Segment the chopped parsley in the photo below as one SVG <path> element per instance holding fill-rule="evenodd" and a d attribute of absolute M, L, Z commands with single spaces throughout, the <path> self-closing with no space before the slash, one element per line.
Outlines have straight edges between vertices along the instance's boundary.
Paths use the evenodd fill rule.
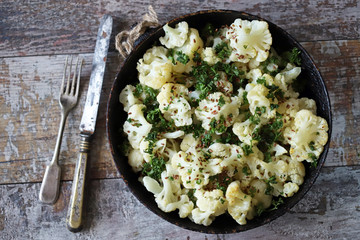
<path fill-rule="evenodd" d="M 258 78 L 256 82 L 259 84 L 261 84 L 265 85 L 266 84 L 266 80 L 265 77 L 260 77 L 262 78 Z"/>
<path fill-rule="evenodd" d="M 189 56 L 188 56 L 181 51 L 178 51 L 176 52 L 177 58 L 175 59 L 184 65 L 186 65 L 189 61 L 190 60 Z"/>
<path fill-rule="evenodd" d="M 222 173 L 212 176 L 209 177 L 209 184 L 204 188 L 209 189 L 218 189 L 223 191 L 224 195 L 225 195 L 228 185 L 232 182 L 232 178 L 227 175 L 226 172 L 222 172 Z"/>
<path fill-rule="evenodd" d="M 314 141 L 312 141 L 309 143 L 309 147 L 311 151 L 315 151 L 314 143 L 315 145 Z"/>
<path fill-rule="evenodd" d="M 139 127 L 143 125 L 139 122 L 140 121 L 132 118 L 128 118 L 127 121 L 127 122 L 131 123 L 132 126 Z"/>
<path fill-rule="evenodd" d="M 222 95 L 221 95 L 218 102 L 218 106 L 220 106 L 221 107 L 225 105 L 225 100 Z"/>
<path fill-rule="evenodd" d="M 318 163 L 318 159 L 314 153 L 308 153 L 308 157 L 312 160 L 311 165 L 312 168 L 316 168 Z"/>
<path fill-rule="evenodd" d="M 247 176 L 248 176 L 252 173 L 251 172 L 248 166 L 244 166 L 242 169 L 242 173 L 246 175 Z"/>
<path fill-rule="evenodd" d="M 270 109 L 273 110 L 279 108 L 279 105 L 277 104 L 270 104 Z"/>
<path fill-rule="evenodd" d="M 245 105 L 249 104 L 247 97 L 248 92 L 246 91 L 244 91 L 242 95 L 243 103 L 243 105 Z"/>
<path fill-rule="evenodd" d="M 203 60 L 201 60 L 201 55 L 196 51 L 194 51 L 193 61 L 197 63 L 199 63 Z"/>
<path fill-rule="evenodd" d="M 142 87 L 143 91 L 146 95 L 146 97 L 144 101 L 144 105 L 149 106 L 149 105 L 153 105 L 157 103 L 156 96 L 158 95 L 159 91 L 145 85 L 143 86 Z"/>
<path fill-rule="evenodd" d="M 260 216 L 265 210 L 264 205 L 263 207 L 263 203 L 260 202 L 259 204 L 255 206 L 257 216 Z"/>
<path fill-rule="evenodd" d="M 215 52 L 220 59 L 224 60 L 224 59 L 229 57 L 232 51 L 231 50 L 226 42 L 222 42 L 218 44 L 217 44 L 214 49 L 215 49 Z"/>
<path fill-rule="evenodd" d="M 186 125 L 182 127 L 182 130 L 187 134 L 192 133 L 194 138 L 196 139 L 200 137 L 203 133 L 204 135 L 205 129 L 200 125 L 202 124 L 194 124 L 190 125 Z"/>
<path fill-rule="evenodd" d="M 208 132 L 204 132 L 206 133 L 200 137 L 201 145 L 203 147 L 209 147 L 213 141 L 212 138 L 212 134 Z"/>
<path fill-rule="evenodd" d="M 252 186 L 249 190 L 250 196 L 253 197 L 254 197 L 257 190 L 256 188 Z"/>
<path fill-rule="evenodd" d="M 176 51 L 176 53 L 174 49 L 169 49 L 168 53 L 167 54 L 167 58 L 171 60 L 173 65 L 176 65 L 176 61 L 177 61 L 185 65 L 190 61 L 190 58 L 186 54 L 181 51 Z M 174 56 L 174 55 L 177 55 L 176 60 Z"/>
<path fill-rule="evenodd" d="M 215 36 L 216 32 L 217 34 L 215 27 L 210 23 L 208 23 L 201 29 L 200 34 L 203 39 L 206 39 L 211 36 Z"/>
<path fill-rule="evenodd" d="M 272 211 L 278 209 L 279 206 L 284 203 L 284 201 L 282 197 L 278 197 L 278 199 L 272 199 L 272 208 L 269 209 L 269 211 Z"/>
<path fill-rule="evenodd" d="M 150 161 L 150 162 L 144 164 L 142 172 L 143 174 L 148 176 L 154 179 L 159 180 L 161 179 L 161 173 L 166 169 L 164 157 L 153 157 Z"/>
<path fill-rule="evenodd" d="M 225 132 L 220 135 L 220 138 L 216 139 L 216 143 L 217 142 L 225 144 L 234 144 L 239 146 L 241 143 L 241 142 L 238 137 L 238 136 L 234 134 L 231 128 L 228 128 Z"/>
<path fill-rule="evenodd" d="M 176 65 L 176 62 L 174 56 L 175 50 L 171 48 L 172 49 L 169 49 L 167 54 L 167 58 L 170 59 L 173 65 Z"/>
<path fill-rule="evenodd" d="M 242 146 L 241 146 L 244 152 L 245 156 L 247 156 L 251 154 L 252 152 L 253 154 L 252 145 L 243 144 Z"/>
<path fill-rule="evenodd" d="M 217 62 L 213 67 L 216 71 L 224 71 L 227 76 L 227 80 L 230 82 L 234 82 L 234 79 L 239 79 L 240 76 L 245 74 L 245 72 L 244 71 L 240 71 L 234 64 L 229 64 L 221 62 Z"/>
<path fill-rule="evenodd" d="M 187 194 L 187 195 L 189 198 L 194 204 L 195 207 L 196 205 L 196 200 L 197 200 L 195 196 L 194 195 L 194 194 L 196 190 L 194 189 L 189 189 L 188 193 Z"/>
<path fill-rule="evenodd" d="M 282 137 L 282 134 L 281 129 L 283 126 L 282 115 L 278 113 L 277 112 L 276 118 L 273 119 L 267 124 L 257 128 L 253 131 L 252 138 L 254 140 L 258 141 L 257 147 L 264 153 L 270 150 L 275 142 L 279 141 Z M 268 158 L 265 160 L 269 160 L 269 156 Z"/>
<path fill-rule="evenodd" d="M 191 76 L 195 78 L 196 82 L 195 87 L 196 91 L 197 89 L 200 93 L 200 100 L 204 99 L 205 98 L 210 94 L 216 91 L 217 90 L 216 81 L 220 80 L 220 74 L 212 67 L 205 62 L 203 61 L 198 65 L 193 67 L 191 72 L 190 73 Z"/>
<path fill-rule="evenodd" d="M 277 184 L 276 178 L 277 177 L 273 176 L 271 177 L 267 180 L 265 180 L 265 182 L 267 185 L 266 189 L 265 190 L 265 194 L 268 195 L 272 195 L 272 193 L 274 189 L 274 187 L 270 184 Z"/>
<path fill-rule="evenodd" d="M 227 127 L 225 126 L 225 122 L 226 122 L 225 118 L 222 114 L 219 119 L 220 120 L 216 120 L 216 118 L 212 118 L 211 122 L 210 123 L 210 133 L 224 133 L 226 131 Z"/>
<path fill-rule="evenodd" d="M 138 98 L 139 98 L 143 91 L 143 88 L 141 84 L 139 82 L 135 87 L 135 89 L 133 93 L 134 96 Z"/>
<path fill-rule="evenodd" d="M 296 47 L 292 49 L 288 57 L 289 58 L 288 60 L 292 63 L 298 66 L 302 65 L 301 64 L 301 56 L 300 58 L 301 51 L 297 48 Z"/>

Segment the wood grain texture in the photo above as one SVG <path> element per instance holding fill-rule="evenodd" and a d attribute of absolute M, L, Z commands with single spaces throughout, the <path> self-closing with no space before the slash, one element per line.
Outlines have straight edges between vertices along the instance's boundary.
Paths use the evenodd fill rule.
<path fill-rule="evenodd" d="M 6 90 L 0 92 L 0 101 L 4 103 L 0 109 L 1 118 L 0 125 L 0 183 L 10 183 L 41 182 L 46 163 L 51 159 L 55 144 L 60 118 L 60 108 L 58 102 L 58 93 L 65 59 L 64 55 L 50 56 L 24 57 L 6 58 L 1 60 L 0 81 L 0 88 Z M 330 41 L 308 42 L 303 43 L 318 65 L 328 88 L 332 104 L 334 130 L 326 166 L 360 165 L 360 150 L 359 146 L 360 138 L 360 124 L 357 120 L 360 116 L 360 72 L 357 66 L 360 56 L 360 41 Z M 103 88 L 96 132 L 92 144 L 90 166 L 90 176 L 97 179 L 118 177 L 109 149 L 105 126 L 106 103 L 112 83 L 118 69 L 120 61 L 116 53 L 110 53 Z M 85 62 L 81 77 L 81 97 L 78 105 L 70 114 L 65 129 L 63 143 L 61 148 L 60 161 L 63 180 L 71 180 L 78 152 L 79 136 L 78 128 L 85 100 L 91 68 L 92 54 L 83 54 Z"/>
<path fill-rule="evenodd" d="M 71 187 L 71 182 L 62 183 L 60 199 L 54 206 L 40 204 L 36 199 L 41 184 L 0 185 L 0 239 L 54 239 L 126 239 L 130 240 L 137 239 L 156 240 L 165 239 L 216 240 L 261 239 L 277 240 L 282 239 L 352 239 L 360 233 L 358 222 L 360 218 L 360 167 L 329 167 L 322 170 L 320 176 L 313 187 L 303 199 L 290 211 L 267 225 L 242 233 L 223 235 L 211 235 L 188 231 L 167 222 L 157 216 L 144 207 L 129 191 L 123 181 L 119 179 L 103 180 L 92 180 L 89 186 L 87 212 L 85 226 L 82 232 L 74 234 L 65 229 L 65 219 Z"/>
<path fill-rule="evenodd" d="M 116 1 L 108 0 L 57 1 L 53 0 L 39 1 L 26 1 L 17 0 L 13 1 L 0 1 L 0 8 L 1 21 L 0 26 L 0 56 L 14 56 L 60 54 L 77 52 L 82 53 L 88 53 L 93 51 L 93 43 L 96 37 L 98 22 L 101 16 L 106 13 L 114 16 L 114 33 L 128 28 L 136 22 L 141 20 L 142 15 L 147 12 L 148 4 L 152 5 L 158 14 L 161 24 L 173 18 L 192 12 L 213 9 L 227 9 L 247 12 L 268 19 L 286 30 L 300 41 L 337 40 L 346 40 L 359 39 L 360 34 L 359 15 L 360 7 L 358 1 L 354 0 L 310 1 L 269 1 L 265 0 L 247 1 L 206 0 L 190 1 L 185 4 L 183 0 L 169 1 L 162 0 L 158 1 Z"/>
<path fill-rule="evenodd" d="M 332 107 L 333 123 L 333 129 L 331 145 L 326 163 L 328 166 L 349 165 L 360 165 L 360 122 L 358 121 L 360 118 L 360 70 L 359 66 L 360 56 L 360 40 L 352 41 L 321 41 L 302 44 L 313 57 L 324 79 L 326 85 L 328 89 Z"/>
<path fill-rule="evenodd" d="M 0 83 L 0 88 L 5 90 L 0 92 L 0 100 L 2 104 L 0 110 L 1 117 L 0 130 L 0 183 L 38 182 L 42 180 L 46 163 L 51 160 L 54 149 L 60 121 L 60 108 L 58 100 L 63 68 L 66 56 L 59 55 L 57 56 L 8 58 L 1 60 Z M 91 168 L 90 175 L 96 178 L 105 177 L 114 177 L 118 176 L 109 150 L 105 126 L 106 105 L 111 86 L 119 65 L 117 54 L 109 54 L 102 91 L 95 135 L 92 141 L 89 164 Z M 65 126 L 64 135 L 60 152 L 59 163 L 62 169 L 62 179 L 68 180 L 72 179 L 75 164 L 78 154 L 80 141 L 79 132 L 79 126 L 86 97 L 91 70 L 92 54 L 83 54 L 84 63 L 81 75 L 81 86 L 79 103 L 70 113 Z"/>
<path fill-rule="evenodd" d="M 355 0 L 295 1 L 270 1 L 264 0 L 242 1 L 211 0 L 171 1 L 88 0 L 74 1 L 55 0 L 33 1 L 0 1 L 0 239 L 130 239 L 150 239 L 228 240 L 249 239 L 358 239 L 360 232 L 360 121 L 360 2 Z M 262 227 L 238 234 L 220 235 L 201 234 L 183 229 L 166 222 L 145 208 L 131 193 L 117 172 L 110 153 L 105 128 L 106 103 L 112 83 L 121 62 L 114 49 L 114 35 L 140 21 L 150 4 L 155 8 L 161 23 L 187 13 L 210 9 L 230 9 L 258 15 L 280 26 L 300 41 L 314 59 L 323 76 L 330 95 L 333 117 L 333 133 L 329 152 L 325 165 L 313 187 L 299 203 L 285 215 Z M 82 232 L 74 234 L 66 230 L 65 219 L 71 191 L 71 187 L 80 138 L 78 128 L 85 100 L 91 69 L 91 64 L 99 20 L 104 13 L 114 16 L 113 34 L 102 93 L 97 126 L 90 153 L 89 172 L 85 228 Z M 70 113 L 66 125 L 60 155 L 60 164 L 62 168 L 60 199 L 54 206 L 39 204 L 38 195 L 45 166 L 52 156 L 60 120 L 60 108 L 58 102 L 58 94 L 65 58 L 69 54 L 84 56 L 85 62 L 81 76 L 81 96 L 78 106 Z"/>

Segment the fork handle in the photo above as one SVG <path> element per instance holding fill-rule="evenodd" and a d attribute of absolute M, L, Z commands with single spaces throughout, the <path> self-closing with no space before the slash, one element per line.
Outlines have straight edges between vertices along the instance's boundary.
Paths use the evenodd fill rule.
<path fill-rule="evenodd" d="M 76 165 L 72 187 L 72 191 L 66 220 L 68 229 L 73 232 L 79 232 L 82 228 L 82 215 L 84 194 L 86 173 L 86 169 L 88 156 L 88 153 L 90 149 L 90 135 L 84 134 L 80 134 L 81 136 L 80 148 L 80 152 L 78 160 Z"/>
<path fill-rule="evenodd" d="M 61 169 L 58 163 L 59 154 L 61 145 L 64 128 L 68 112 L 62 109 L 61 119 L 58 134 L 55 148 L 51 162 L 47 166 L 43 178 L 39 194 L 39 200 L 44 203 L 49 204 L 53 204 L 57 201 L 59 194 L 59 190 L 61 174 Z"/>

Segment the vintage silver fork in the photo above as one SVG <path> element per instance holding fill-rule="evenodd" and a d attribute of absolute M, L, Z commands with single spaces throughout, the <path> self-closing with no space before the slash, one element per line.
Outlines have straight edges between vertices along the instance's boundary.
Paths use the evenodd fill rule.
<path fill-rule="evenodd" d="M 65 65 L 64 70 L 63 77 L 60 90 L 60 95 L 59 102 L 62 110 L 61 119 L 59 130 L 54 153 L 52 159 L 50 163 L 46 168 L 39 195 L 39 200 L 44 203 L 52 204 L 56 202 L 58 198 L 59 194 L 59 189 L 61 173 L 61 169 L 58 163 L 59 153 L 66 119 L 69 113 L 76 105 L 78 100 L 79 92 L 80 80 L 80 76 L 82 65 L 83 60 L 78 57 L 76 61 L 75 70 L 72 75 L 72 62 L 73 58 L 71 57 L 69 65 L 68 57 L 66 57 Z M 69 80 L 73 74 L 72 81 Z M 64 82 L 67 77 L 67 83 Z"/>

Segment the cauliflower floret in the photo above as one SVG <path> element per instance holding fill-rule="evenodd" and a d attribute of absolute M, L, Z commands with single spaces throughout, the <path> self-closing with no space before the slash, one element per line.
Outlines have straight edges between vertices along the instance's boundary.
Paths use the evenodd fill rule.
<path fill-rule="evenodd" d="M 165 139 L 161 139 L 155 142 L 152 152 L 148 152 L 147 150 L 150 142 L 144 138 L 140 143 L 139 148 L 140 152 L 142 153 L 143 157 L 146 162 L 150 162 L 152 154 L 153 155 L 157 155 L 161 156 L 165 149 L 167 140 Z"/>
<path fill-rule="evenodd" d="M 263 120 L 262 122 L 267 119 L 274 118 L 276 115 L 276 109 L 272 110 L 270 106 L 271 102 L 270 101 L 266 96 L 268 95 L 269 91 L 264 85 L 260 84 L 257 84 L 248 92 L 247 97 L 249 104 L 249 108 L 250 112 L 254 115 L 256 113 L 260 115 L 260 119 Z M 260 109 L 261 111 L 259 114 L 256 109 Z"/>
<path fill-rule="evenodd" d="M 119 100 L 123 105 L 124 107 L 124 111 L 128 112 L 129 108 L 135 104 L 141 104 L 142 102 L 138 98 L 134 96 L 133 92 L 135 91 L 135 87 L 131 85 L 127 85 L 121 92 L 119 96 Z"/>
<path fill-rule="evenodd" d="M 242 122 L 238 122 L 234 123 L 233 128 L 233 130 L 234 134 L 238 136 L 239 140 L 249 145 L 250 145 L 252 140 L 252 136 L 253 132 L 257 125 L 253 124 L 248 118 L 246 121 Z"/>
<path fill-rule="evenodd" d="M 183 218 L 187 217 L 193 209 L 194 205 L 187 195 L 182 194 L 179 181 L 175 180 L 176 179 L 169 177 L 173 174 L 169 174 L 171 166 L 167 164 L 167 171 L 164 171 L 161 175 L 163 186 L 162 186 L 154 179 L 150 177 L 146 176 L 142 179 L 144 185 L 148 191 L 154 193 L 156 203 L 157 203 L 159 208 L 165 212 L 170 212 L 179 209 L 179 217 Z"/>
<path fill-rule="evenodd" d="M 215 218 L 210 211 L 206 212 L 202 211 L 198 208 L 196 208 L 192 210 L 191 215 L 189 215 L 189 218 L 194 222 L 197 224 L 201 224 L 205 226 L 209 226 Z"/>
<path fill-rule="evenodd" d="M 160 185 L 159 182 L 152 178 L 148 176 L 146 176 L 142 178 L 142 181 L 144 185 L 147 190 L 155 195 L 156 195 L 160 194 L 163 189 Z"/>
<path fill-rule="evenodd" d="M 173 71 L 176 73 L 190 73 L 195 63 L 193 60 L 195 51 L 201 54 L 201 53 L 203 49 L 203 42 L 199 35 L 198 31 L 196 29 L 190 28 L 189 30 L 188 37 L 185 42 L 181 47 L 175 47 L 173 50 Z M 182 59 L 182 61 L 181 61 L 177 59 Z"/>
<path fill-rule="evenodd" d="M 290 182 L 286 183 L 285 182 L 283 192 L 283 196 L 287 197 L 291 197 L 299 190 L 299 186 L 295 183 Z"/>
<path fill-rule="evenodd" d="M 306 98 L 297 99 L 293 98 L 291 98 L 280 104 L 279 105 L 278 112 L 283 115 L 283 124 L 284 128 L 290 126 L 291 123 L 294 119 L 297 112 L 303 109 L 306 109 L 310 111 L 315 115 L 316 113 L 316 103 L 314 100 Z"/>
<path fill-rule="evenodd" d="M 291 158 L 298 161 L 302 161 L 305 160 L 309 162 L 314 162 L 320 155 L 328 139 L 328 125 L 325 119 L 322 118 L 315 115 L 310 111 L 305 109 L 299 111 L 295 116 L 293 124 L 285 129 L 284 134 L 285 140 L 291 145 L 290 152 Z"/>
<path fill-rule="evenodd" d="M 167 54 L 168 50 L 166 48 L 159 46 L 154 46 L 146 51 L 142 59 L 140 59 L 137 65 L 137 69 L 139 73 L 139 79 L 140 83 L 148 86 L 152 88 L 157 89 L 161 88 L 166 82 L 170 82 L 171 80 L 172 65 L 171 61 L 167 58 Z"/>
<path fill-rule="evenodd" d="M 299 110 L 306 109 L 310 111 L 315 115 L 316 115 L 317 110 L 316 103 L 313 99 L 305 98 L 306 97 L 298 99 L 299 109 Z"/>
<path fill-rule="evenodd" d="M 139 149 L 140 142 L 145 138 L 150 131 L 152 127 L 152 124 L 148 123 L 144 117 L 144 115 L 142 110 L 146 106 L 142 104 L 136 104 L 132 106 L 131 106 L 128 113 L 128 117 L 123 126 L 123 128 L 124 132 L 128 135 L 128 139 L 131 145 L 134 149 Z"/>
<path fill-rule="evenodd" d="M 187 151 L 190 147 L 194 147 L 200 143 L 199 139 L 195 139 L 193 135 L 194 134 L 186 134 L 181 143 L 180 148 L 183 151 Z"/>
<path fill-rule="evenodd" d="M 178 81 L 179 77 L 179 74 L 188 73 L 190 73 L 195 63 L 189 56 L 185 54 L 181 51 L 175 51 L 175 53 L 173 53 L 173 59 L 172 63 L 174 73 L 173 74 L 173 79 L 175 82 Z"/>
<path fill-rule="evenodd" d="M 181 187 L 180 182 L 173 177 L 171 165 L 167 164 L 166 166 L 166 170 L 161 173 L 162 187 L 157 185 L 155 180 L 150 180 L 151 178 L 147 176 L 143 178 L 144 184 L 148 191 L 150 191 L 154 193 L 156 203 L 161 210 L 165 212 L 170 212 L 176 210 L 176 208 L 180 207 L 179 201 L 181 201 Z M 183 198 L 181 203 L 185 203 L 185 199 L 189 201 L 189 199 Z M 160 188 L 162 190 L 159 192 Z"/>
<path fill-rule="evenodd" d="M 240 187 L 240 183 L 239 181 L 235 181 L 231 183 L 230 183 L 226 191 L 226 197 L 228 204 L 228 211 L 231 216 L 241 225 L 247 224 L 246 223 L 246 216 L 251 207 L 251 201 L 252 197 L 243 193 Z"/>
<path fill-rule="evenodd" d="M 188 217 L 191 213 L 194 207 L 194 203 L 191 201 L 187 195 L 181 195 L 180 198 L 181 199 L 177 202 L 168 204 L 168 209 L 179 209 L 179 216 L 182 218 Z"/>
<path fill-rule="evenodd" d="M 227 79 L 227 76 L 225 72 L 221 72 L 220 70 L 219 75 L 220 76 L 219 80 L 215 81 L 215 85 L 216 85 L 218 91 L 221 92 L 227 96 L 231 96 L 231 95 L 233 92 L 233 86 L 231 82 Z"/>
<path fill-rule="evenodd" d="M 248 212 L 247 217 L 247 219 L 251 220 L 252 219 L 256 216 L 260 214 L 264 210 L 270 207 L 272 198 L 272 196 L 266 194 L 267 185 L 264 181 L 256 179 L 251 182 L 250 186 L 250 190 L 249 190 L 253 197 L 251 203 L 251 208 Z"/>
<path fill-rule="evenodd" d="M 292 160 L 293 161 L 289 161 L 288 175 L 290 176 L 290 180 L 294 183 L 300 186 L 303 183 L 305 174 L 305 168 L 302 162 L 300 162 Z"/>
<path fill-rule="evenodd" d="M 176 130 L 178 131 L 170 132 L 162 133 L 161 136 L 165 137 L 163 138 L 171 139 L 175 139 L 183 136 L 184 135 L 184 131 L 180 130 Z"/>
<path fill-rule="evenodd" d="M 271 152 L 275 152 L 275 156 L 279 156 L 281 155 L 286 154 L 289 152 L 285 149 L 287 148 L 285 148 L 279 144 L 275 143 L 274 143 L 271 148 L 270 151 Z"/>
<path fill-rule="evenodd" d="M 250 82 L 255 84 L 257 80 L 257 79 L 261 78 L 263 74 L 260 69 L 256 68 L 255 69 L 251 69 L 250 71 L 246 73 L 246 78 L 249 79 Z"/>
<path fill-rule="evenodd" d="M 206 47 L 203 51 L 201 55 L 202 60 L 206 61 L 209 65 L 213 65 L 218 62 L 222 60 L 218 57 L 217 56 L 214 48 L 208 47 Z"/>
<path fill-rule="evenodd" d="M 202 189 L 197 189 L 194 194 L 194 195 L 197 199 L 196 204 L 201 211 L 206 212 L 211 212 L 211 215 L 216 216 L 218 216 L 222 214 L 226 211 L 227 207 L 227 202 L 224 196 L 224 194 L 222 190 L 216 189 L 210 191 L 206 191 Z"/>
<path fill-rule="evenodd" d="M 216 128 L 216 134 L 220 134 L 226 129 L 222 129 L 223 126 L 228 127 L 232 125 L 239 114 L 240 101 L 238 97 L 234 97 L 230 98 L 219 92 L 211 93 L 206 99 L 201 100 L 198 107 L 195 111 L 196 116 L 202 123 L 202 127 L 207 130 L 210 130 L 211 127 Z M 219 129 L 220 127 L 223 131 L 220 131 Z M 215 126 L 211 126 L 214 124 Z"/>
<path fill-rule="evenodd" d="M 136 149 L 132 149 L 129 154 L 128 158 L 128 162 L 129 164 L 132 168 L 134 172 L 138 172 L 142 170 L 144 161 L 143 155 L 142 155 L 140 150 Z"/>
<path fill-rule="evenodd" d="M 202 39 L 200 38 L 198 30 L 195 29 L 190 27 L 188 37 L 183 46 L 178 48 L 175 48 L 176 51 L 180 51 L 185 54 L 191 59 L 194 57 L 194 54 L 196 51 L 201 54 L 202 48 L 203 50 L 203 44 L 204 46 Z"/>
<path fill-rule="evenodd" d="M 192 145 L 186 152 L 180 151 L 172 157 L 171 161 L 172 167 L 178 171 L 180 175 L 183 184 L 185 188 L 192 189 L 199 189 L 208 184 L 209 182 L 209 177 L 217 174 L 221 172 L 221 168 L 220 165 L 221 159 L 207 159 L 206 161 L 205 155 L 202 149 L 197 149 Z"/>
<path fill-rule="evenodd" d="M 211 157 L 214 158 L 221 158 L 220 166 L 227 171 L 227 175 L 231 177 L 239 170 L 244 163 L 244 159 L 242 157 L 244 153 L 241 147 L 236 145 L 217 143 L 213 143 L 209 148 L 209 152 L 211 152 Z"/>
<path fill-rule="evenodd" d="M 191 114 L 192 114 L 190 105 L 186 99 L 188 96 L 188 89 L 184 85 L 180 84 L 167 83 L 163 85 L 160 92 L 157 97 L 157 101 L 159 102 L 159 106 L 160 110 L 164 115 L 165 119 L 169 120 L 173 119 L 176 126 L 192 125 L 192 121 Z"/>
<path fill-rule="evenodd" d="M 300 75 L 301 71 L 301 67 L 297 67 L 294 65 L 290 63 L 288 63 L 285 68 L 285 69 L 280 72 L 279 74 L 285 77 L 285 81 L 287 84 L 288 85 L 292 83 L 293 81 L 294 80 Z"/>
<path fill-rule="evenodd" d="M 230 40 L 230 45 L 234 50 L 229 58 L 233 61 L 237 61 L 247 63 L 250 59 L 254 59 L 259 62 L 262 62 L 266 60 L 269 54 L 270 47 L 272 43 L 272 37 L 268 28 L 267 22 L 255 20 L 251 21 L 239 19 L 236 19 L 230 26 L 226 34 L 226 38 Z"/>
<path fill-rule="evenodd" d="M 298 77 L 301 72 L 301 68 L 296 66 L 289 63 L 288 63 L 285 69 L 283 70 L 275 76 L 274 81 L 275 85 L 279 86 L 279 87 L 284 93 L 284 97 L 289 98 L 297 98 L 299 97 L 299 93 L 295 91 L 294 90 L 291 83 Z"/>
<path fill-rule="evenodd" d="M 172 158 L 180 149 L 179 143 L 176 140 L 172 139 L 167 139 L 166 147 L 165 148 L 162 155 L 167 159 L 171 160 Z"/>
<path fill-rule="evenodd" d="M 159 38 L 160 43 L 168 48 L 168 49 L 176 47 L 180 47 L 183 46 L 188 37 L 188 34 L 189 30 L 187 22 L 183 21 L 175 25 L 175 28 L 169 27 L 167 23 L 165 26 L 164 24 L 163 29 L 165 33 L 165 36 Z"/>

